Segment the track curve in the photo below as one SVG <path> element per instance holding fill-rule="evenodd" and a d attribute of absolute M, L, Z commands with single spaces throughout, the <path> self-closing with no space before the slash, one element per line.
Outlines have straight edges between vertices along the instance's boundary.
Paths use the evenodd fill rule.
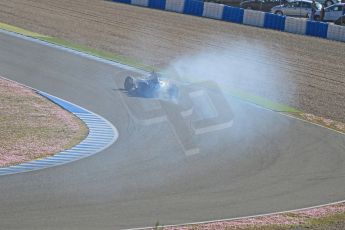
<path fill-rule="evenodd" d="M 65 99 L 100 114 L 116 126 L 120 134 L 118 141 L 107 149 L 96 155 L 67 165 L 19 175 L 4 176 L 0 178 L 0 227 L 6 229 L 116 229 L 151 226 L 158 221 L 165 225 L 237 217 L 306 207 L 344 199 L 345 151 L 345 140 L 344 136 L 329 130 L 256 107 L 230 97 L 225 99 L 224 107 L 230 107 L 231 114 L 222 118 L 233 124 L 195 136 L 189 141 L 184 123 L 195 111 L 168 104 L 162 104 L 155 101 L 129 97 L 120 90 L 123 78 L 128 74 L 137 75 L 136 73 L 55 49 L 0 33 L 0 74 L 7 76 L 11 79 Z M 192 155 L 185 153 L 192 145 L 200 150 Z M 140 106 L 149 113 L 138 114 L 135 109 Z M 190 97 L 198 97 L 200 91 L 195 91 Z"/>

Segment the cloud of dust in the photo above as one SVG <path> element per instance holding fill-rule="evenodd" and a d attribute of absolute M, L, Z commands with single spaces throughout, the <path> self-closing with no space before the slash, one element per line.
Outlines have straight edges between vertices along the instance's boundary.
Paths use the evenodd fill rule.
<path fill-rule="evenodd" d="M 271 54 L 266 52 L 265 48 L 258 45 L 247 45 L 236 47 L 232 47 L 226 50 L 210 51 L 202 51 L 193 55 L 182 57 L 172 62 L 165 70 L 169 77 L 173 78 L 178 81 L 187 82 L 214 81 L 223 88 L 234 89 L 244 91 L 248 93 L 267 98 L 273 101 L 281 101 L 282 93 L 286 90 L 293 90 L 291 83 L 284 83 L 284 73 L 276 64 L 275 57 L 270 56 Z"/>
<path fill-rule="evenodd" d="M 236 47 L 232 47 L 226 50 L 210 51 L 206 50 L 192 55 L 182 57 L 172 62 L 163 72 L 169 77 L 177 82 L 190 83 L 209 81 L 215 82 L 221 90 L 223 95 L 228 98 L 231 94 L 231 90 L 237 90 L 262 97 L 277 102 L 284 96 L 284 91 L 294 89 L 293 84 L 284 82 L 285 73 L 280 70 L 279 63 L 270 54 L 265 48 L 255 44 L 256 45 L 245 44 L 247 45 Z M 244 138 L 253 143 L 267 133 L 265 127 L 260 131 L 253 132 L 253 126 L 261 126 L 264 122 L 257 124 L 247 112 L 253 110 L 246 110 L 238 107 L 237 105 L 229 104 L 234 114 L 230 115 L 228 120 L 223 121 L 228 122 L 235 117 L 236 132 L 236 139 Z M 214 115 L 212 107 L 201 102 L 197 106 L 200 111 L 197 113 L 202 116 L 205 114 L 210 117 Z M 215 138 L 211 141 L 205 140 L 203 145 L 211 147 L 221 145 L 222 139 Z M 287 124 L 274 124 L 270 132 L 269 136 L 274 135 L 275 132 L 279 132 Z M 272 126 L 265 114 L 253 114 L 253 116 L 262 116 L 262 118 L 267 120 L 266 128 Z M 197 98 L 198 102 L 203 98 Z M 233 128 L 227 128 L 232 132 Z M 215 110 L 220 112 L 219 107 Z"/>

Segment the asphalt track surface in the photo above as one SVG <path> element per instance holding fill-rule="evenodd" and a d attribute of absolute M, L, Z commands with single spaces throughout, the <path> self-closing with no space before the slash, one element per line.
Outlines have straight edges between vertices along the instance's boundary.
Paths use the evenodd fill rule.
<path fill-rule="evenodd" d="M 158 221 L 164 225 L 229 218 L 301 208 L 345 199 L 345 140 L 344 135 L 258 107 L 224 95 L 216 90 L 216 86 L 209 87 L 210 83 L 183 87 L 182 93 L 185 97 L 180 104 L 128 96 L 121 90 L 123 78 L 128 74 L 137 74 L 109 65 L 66 52 L 0 33 L 0 75 L 49 93 L 79 105 L 102 116 L 114 124 L 120 133 L 116 143 L 100 153 L 85 159 L 60 166 L 38 171 L 0 177 L 0 229 L 117 229 L 152 226 Z"/>

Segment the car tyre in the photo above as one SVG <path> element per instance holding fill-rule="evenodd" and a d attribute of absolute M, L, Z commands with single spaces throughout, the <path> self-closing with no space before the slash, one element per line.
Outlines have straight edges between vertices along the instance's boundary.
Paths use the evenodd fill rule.
<path fill-rule="evenodd" d="M 344 26 L 345 24 L 345 17 L 343 16 L 341 17 L 334 22 L 334 24 Z"/>
<path fill-rule="evenodd" d="M 127 92 L 132 93 L 134 90 L 134 81 L 132 77 L 128 76 L 127 76 L 125 80 L 124 87 Z"/>
<path fill-rule="evenodd" d="M 274 13 L 277 15 L 283 16 L 283 12 L 279 10 Z"/>

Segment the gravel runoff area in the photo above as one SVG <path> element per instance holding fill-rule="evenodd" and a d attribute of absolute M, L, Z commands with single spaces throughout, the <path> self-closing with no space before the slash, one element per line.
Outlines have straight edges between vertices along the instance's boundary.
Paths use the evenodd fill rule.
<path fill-rule="evenodd" d="M 50 101 L 37 94 L 32 90 L 16 83 L 7 80 L 0 77 L 0 167 L 8 166 L 28 161 L 39 158 L 50 156 L 65 149 L 72 147 L 84 139 L 88 131 L 83 122 L 73 115 Z"/>
<path fill-rule="evenodd" d="M 143 8 L 97 0 L 92 1 L 82 0 L 71 1 L 67 0 L 14 0 L 10 1 L 0 0 L 0 21 L 40 33 L 60 38 L 72 42 L 101 50 L 108 51 L 151 65 L 169 68 L 173 63 L 177 63 L 177 69 L 181 57 L 189 57 L 190 65 L 204 55 L 222 53 L 222 57 L 231 60 L 235 59 L 240 61 L 225 63 L 229 68 L 223 69 L 224 73 L 232 74 L 231 82 L 237 87 L 272 100 L 292 106 L 306 112 L 300 115 L 305 119 L 323 124 L 341 131 L 344 126 L 341 122 L 345 122 L 345 66 L 343 62 L 344 58 L 345 44 L 316 38 L 301 36 L 229 23 Z M 299 212 L 233 221 L 227 221 L 195 226 L 188 226 L 187 229 L 244 229 L 254 227 L 261 229 L 311 229 L 345 229 L 344 204 L 331 206 Z M 206 59 L 207 67 L 211 69 L 219 66 Z M 315 223 L 315 217 L 320 221 Z"/>

